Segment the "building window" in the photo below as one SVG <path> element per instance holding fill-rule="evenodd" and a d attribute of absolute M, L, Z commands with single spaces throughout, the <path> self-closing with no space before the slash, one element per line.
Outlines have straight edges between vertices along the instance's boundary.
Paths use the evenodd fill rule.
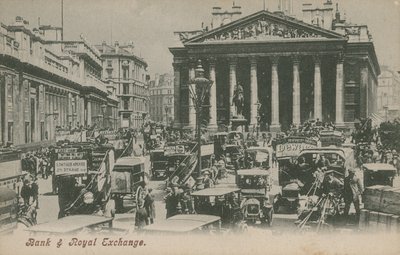
<path fill-rule="evenodd" d="M 123 78 L 124 80 L 128 79 L 128 74 L 129 76 L 128 72 L 128 68 L 123 68 Z"/>
<path fill-rule="evenodd" d="M 125 100 L 124 98 L 123 105 L 124 110 L 128 110 L 129 108 L 129 102 L 126 98 Z"/>
<path fill-rule="evenodd" d="M 112 67 L 112 60 L 107 60 L 107 67 Z"/>
<path fill-rule="evenodd" d="M 123 84 L 123 94 L 125 95 L 129 94 L 129 84 Z"/>
<path fill-rule="evenodd" d="M 41 122 L 40 125 L 40 138 L 41 142 L 43 140 L 45 140 L 45 127 L 44 122 Z"/>
<path fill-rule="evenodd" d="M 25 122 L 25 143 L 29 143 L 30 141 L 30 131 L 29 133 L 30 129 L 30 124 L 29 122 Z"/>
<path fill-rule="evenodd" d="M 13 140 L 13 122 L 9 122 L 8 125 L 8 135 L 7 140 L 10 142 L 14 141 Z"/>

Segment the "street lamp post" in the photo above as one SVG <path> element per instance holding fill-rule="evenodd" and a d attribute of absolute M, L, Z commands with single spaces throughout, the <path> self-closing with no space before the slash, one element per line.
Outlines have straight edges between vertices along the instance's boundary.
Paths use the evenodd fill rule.
<path fill-rule="evenodd" d="M 166 121 L 165 122 L 167 127 L 168 125 L 168 109 L 169 109 L 168 105 L 165 105 L 165 109 L 164 107 L 166 115 Z"/>
<path fill-rule="evenodd" d="M 102 104 L 104 105 L 101 105 L 101 109 L 103 117 L 103 122 L 102 124 L 104 129 L 106 126 L 106 117 L 105 117 L 107 105 L 106 104 Z"/>
<path fill-rule="evenodd" d="M 197 66 L 195 70 L 195 78 L 189 82 L 196 86 L 189 86 L 189 90 L 195 107 L 196 119 L 196 126 L 198 153 L 197 158 L 198 156 L 198 177 L 201 173 L 201 123 L 200 123 L 203 104 L 206 95 L 207 95 L 212 84 L 212 82 L 204 77 L 204 70 L 201 63 L 200 59 Z"/>
<path fill-rule="evenodd" d="M 260 125 L 260 118 L 261 120 L 260 112 L 261 104 L 257 99 L 257 103 L 255 104 L 257 108 L 257 118 L 256 116 L 257 121 L 256 126 L 257 124 L 256 129 L 256 135 L 257 139 L 259 137 Z"/>

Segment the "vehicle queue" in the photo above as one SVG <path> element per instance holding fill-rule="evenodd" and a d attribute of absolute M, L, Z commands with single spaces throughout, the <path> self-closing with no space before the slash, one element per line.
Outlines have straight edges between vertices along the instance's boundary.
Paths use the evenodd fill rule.
<path fill-rule="evenodd" d="M 277 133 L 274 138 L 270 133 L 258 136 L 254 133 L 243 134 L 237 131 L 221 132 L 210 136 L 204 131 L 202 139 L 202 168 L 198 173 L 196 151 L 199 146 L 190 139 L 188 134 L 175 130 L 157 132 L 161 134 L 151 135 L 138 153 L 132 145 L 132 137 L 121 143 L 126 146 L 115 148 L 116 142 L 111 143 L 100 134 L 91 142 L 61 143 L 56 147 L 50 149 L 51 155 L 49 162 L 56 181 L 54 190 L 58 193 L 60 208 L 59 219 L 71 215 L 97 215 L 113 219 L 116 213 L 135 213 L 135 224 L 138 230 L 154 230 L 159 227 L 147 225 L 160 225 L 164 231 L 174 227 L 177 215 L 191 215 L 186 221 L 195 221 L 196 215 L 205 219 L 204 225 L 196 226 L 191 230 L 208 229 L 204 226 L 211 224 L 213 232 L 216 226 L 227 231 L 246 230 L 249 225 L 273 227 L 274 213 L 298 213 L 298 219 L 296 223 L 300 231 L 315 226 L 317 231 L 324 229 L 333 230 L 338 224 L 356 226 L 360 211 L 360 202 L 358 198 L 362 193 L 365 186 L 380 184 L 392 186 L 397 170 L 387 164 L 381 164 L 357 162 L 357 148 L 360 144 L 349 146 L 344 143 L 344 134 L 331 125 L 319 126 L 315 123 L 308 123 L 302 129 L 294 127 L 286 133 Z M 162 220 L 154 220 L 154 197 L 147 186 L 151 179 L 165 180 L 165 192 L 166 222 Z M 356 208 L 355 220 L 349 222 L 348 213 L 351 202 Z M 150 155 L 150 169 L 146 169 L 143 151 Z M 212 224 L 216 218 L 220 225 Z M 357 189 L 354 194 L 354 185 Z"/>

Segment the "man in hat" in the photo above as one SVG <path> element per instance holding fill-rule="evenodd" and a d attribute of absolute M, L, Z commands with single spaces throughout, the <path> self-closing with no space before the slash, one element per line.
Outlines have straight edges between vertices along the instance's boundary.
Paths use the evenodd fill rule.
<path fill-rule="evenodd" d="M 148 215 L 150 224 L 153 224 L 154 222 L 155 215 L 155 211 L 154 196 L 152 192 L 152 188 L 149 188 L 145 198 L 144 201 L 144 206 Z"/>
<path fill-rule="evenodd" d="M 138 203 L 138 207 L 136 211 L 135 220 L 135 226 L 137 229 L 141 229 L 147 225 L 148 225 L 148 215 L 145 208 L 144 207 L 144 201 L 141 199 L 139 199 Z"/>
<path fill-rule="evenodd" d="M 204 170 L 204 181 L 203 179 L 204 184 L 204 188 L 210 188 L 214 186 L 214 182 L 213 181 L 210 177 L 210 173 L 207 169 L 205 172 Z"/>
<path fill-rule="evenodd" d="M 344 214 L 347 217 L 349 213 L 350 206 L 353 202 L 355 208 L 357 221 L 358 221 L 360 213 L 360 196 L 363 192 L 363 186 L 361 181 L 359 177 L 355 175 L 355 169 L 351 168 L 348 171 L 349 173 L 347 177 L 345 177 L 344 182 L 344 195 L 343 195 L 345 203 Z"/>
<path fill-rule="evenodd" d="M 27 179 L 25 179 L 22 187 L 21 190 L 20 194 L 24 201 L 25 206 L 30 204 L 30 198 L 33 197 L 31 182 Z"/>
<path fill-rule="evenodd" d="M 393 160 L 389 163 L 392 164 L 397 170 L 397 175 L 400 175 L 400 163 L 399 156 L 397 152 L 396 151 L 393 155 Z"/>

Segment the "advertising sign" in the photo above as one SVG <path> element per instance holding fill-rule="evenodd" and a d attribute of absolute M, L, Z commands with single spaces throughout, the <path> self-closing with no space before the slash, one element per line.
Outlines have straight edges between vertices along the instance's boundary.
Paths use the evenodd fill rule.
<path fill-rule="evenodd" d="M 58 155 L 58 159 L 61 160 L 74 160 L 83 159 L 84 157 L 84 153 L 82 152 L 71 152 L 67 153 L 59 153 Z"/>
<path fill-rule="evenodd" d="M 310 138 L 304 137 L 289 137 L 277 141 L 276 148 L 276 156 L 277 158 L 290 157 L 294 157 L 298 156 L 303 149 L 316 148 L 318 144 L 316 140 Z"/>
<path fill-rule="evenodd" d="M 55 174 L 58 175 L 71 175 L 86 174 L 87 172 L 87 161 L 85 160 L 57 160 L 55 163 Z"/>

